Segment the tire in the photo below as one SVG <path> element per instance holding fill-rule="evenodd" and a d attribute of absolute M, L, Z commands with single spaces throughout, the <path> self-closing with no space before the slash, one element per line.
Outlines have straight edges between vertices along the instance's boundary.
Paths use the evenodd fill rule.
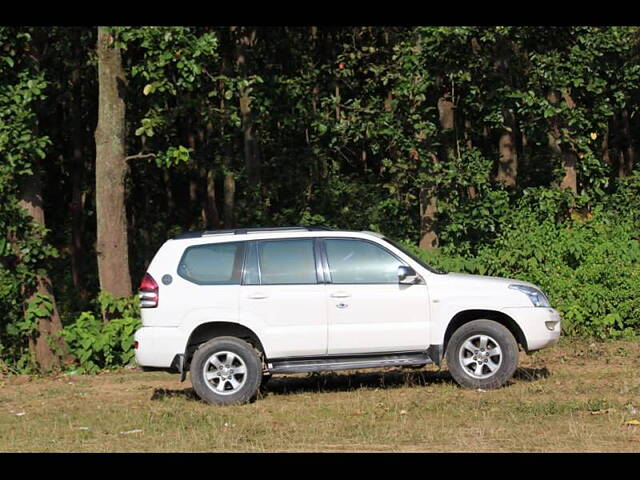
<path fill-rule="evenodd" d="M 196 393 L 201 399 L 210 404 L 221 405 L 243 404 L 252 401 L 256 398 L 262 379 L 262 366 L 256 350 L 248 343 L 238 338 L 226 336 L 228 337 L 217 337 L 201 345 L 196 351 L 191 362 L 190 368 L 192 385 Z"/>
<path fill-rule="evenodd" d="M 494 389 L 503 386 L 513 375 L 517 367 L 518 359 L 518 347 L 515 338 L 507 328 L 497 322 L 489 320 L 475 320 L 463 325 L 454 332 L 449 341 L 446 352 L 446 357 L 448 368 L 455 381 L 463 387 L 468 388 Z"/>

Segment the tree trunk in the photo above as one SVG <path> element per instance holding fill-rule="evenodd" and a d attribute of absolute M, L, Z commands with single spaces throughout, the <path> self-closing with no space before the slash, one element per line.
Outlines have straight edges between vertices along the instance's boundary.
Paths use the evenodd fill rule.
<path fill-rule="evenodd" d="M 628 176 L 632 174 L 633 169 L 635 162 L 635 151 L 633 143 L 633 139 L 631 134 L 630 121 L 627 109 L 623 109 L 621 113 L 621 126 L 623 142 L 622 150 L 622 154 L 620 158 L 619 176 Z"/>
<path fill-rule="evenodd" d="M 72 176 L 72 199 L 70 207 L 71 225 L 71 265 L 72 281 L 74 288 L 82 299 L 86 299 L 88 295 L 84 282 L 84 262 L 83 258 L 85 253 L 83 238 L 84 234 L 84 205 L 85 197 L 82 191 L 82 173 L 84 169 L 78 165 L 79 155 L 77 147 L 75 145 L 73 156 L 75 165 Z"/>
<path fill-rule="evenodd" d="M 214 128 L 212 122 L 208 121 L 205 129 L 198 128 L 198 137 L 202 145 L 201 150 L 202 155 L 200 159 L 200 171 L 202 194 L 202 207 L 201 212 L 202 220 L 206 228 L 219 229 L 221 224 L 216 201 L 215 182 L 216 173 L 213 166 L 214 162 L 212 156 L 211 141 L 215 134 Z"/>
<path fill-rule="evenodd" d="M 40 318 L 38 322 L 37 332 L 34 337 L 29 338 L 29 348 L 33 355 L 36 363 L 41 369 L 46 371 L 57 368 L 61 366 L 61 359 L 49 344 L 49 340 L 55 345 L 58 352 L 62 354 L 62 360 L 66 361 L 72 358 L 68 353 L 64 338 L 55 334 L 63 329 L 55 300 L 50 280 L 47 276 L 37 275 L 37 284 L 27 299 L 25 304 L 29 304 L 38 294 L 48 295 L 52 303 L 52 309 L 50 317 Z"/>
<path fill-rule="evenodd" d="M 560 189 L 570 189 L 573 194 L 577 194 L 577 169 L 576 171 L 577 157 L 575 152 L 563 149 L 562 156 L 563 162 L 563 166 L 565 173 L 560 185 Z"/>
<path fill-rule="evenodd" d="M 517 171 L 517 152 L 515 134 L 515 123 L 513 113 L 509 111 L 503 112 L 505 120 L 505 128 L 500 136 L 499 145 L 499 154 L 498 171 L 496 176 L 496 180 L 505 186 L 511 188 L 516 187 Z"/>
<path fill-rule="evenodd" d="M 224 207 L 223 211 L 225 228 L 234 228 L 235 224 L 234 202 L 235 194 L 235 179 L 232 173 L 225 174 L 224 183 Z"/>
<path fill-rule="evenodd" d="M 436 249 L 438 245 L 438 238 L 434 228 L 435 219 L 437 211 L 437 202 L 435 192 L 429 188 L 422 188 L 420 192 L 419 200 L 420 202 L 421 230 L 421 235 L 419 245 L 420 248 L 427 251 L 432 251 Z"/>
<path fill-rule="evenodd" d="M 260 182 L 260 163 L 259 148 L 253 120 L 253 112 L 251 106 L 251 98 L 248 88 L 239 88 L 239 105 L 242 123 L 244 159 L 248 182 L 251 187 L 257 188 Z M 253 46 L 256 34 L 255 30 L 244 31 L 241 35 L 236 44 L 236 61 L 241 78 L 245 79 L 248 77 L 247 54 L 247 49 Z"/>
<path fill-rule="evenodd" d="M 124 96 L 126 85 L 119 49 L 112 46 L 113 38 L 104 27 L 98 27 L 97 55 L 98 59 L 99 93 L 98 125 L 95 132 L 96 150 L 96 206 L 97 228 L 97 252 L 100 288 L 117 297 L 130 296 L 132 292 L 128 256 L 127 222 L 125 202 L 125 178 L 127 167 L 125 157 L 125 103 Z"/>
<path fill-rule="evenodd" d="M 84 281 L 84 263 L 83 258 L 85 254 L 84 242 L 85 202 L 86 197 L 82 189 L 86 162 L 84 157 L 85 147 L 84 131 L 82 120 L 82 114 L 80 108 L 82 97 L 82 87 L 80 79 L 80 66 L 73 70 L 72 79 L 74 87 L 74 96 L 71 107 L 71 129 L 73 169 L 72 178 L 72 199 L 70 207 L 71 225 L 71 262 L 72 280 L 74 288 L 78 293 L 81 299 L 85 300 L 89 296 Z M 81 58 L 81 54 L 76 49 L 76 58 Z"/>
<path fill-rule="evenodd" d="M 577 194 L 577 171 L 576 167 L 577 161 L 577 154 L 572 148 L 566 145 L 561 145 L 561 140 L 560 127 L 557 119 L 552 119 L 550 132 L 548 133 L 549 145 L 551 150 L 555 157 L 561 159 L 564 172 L 560 185 L 560 189 L 570 189 L 572 193 Z M 569 108 L 575 108 L 575 103 L 569 93 L 564 92 L 562 96 Z M 554 104 L 559 101 L 558 95 L 555 91 L 551 91 L 548 96 L 550 103 Z"/>
<path fill-rule="evenodd" d="M 611 168 L 611 176 L 612 180 L 617 177 L 621 177 L 625 176 L 626 158 L 626 138 L 623 120 L 621 113 L 616 113 L 611 120 L 610 138 L 607 143 L 610 150 L 608 157 Z"/>
<path fill-rule="evenodd" d="M 608 123 L 603 137 L 602 144 L 602 156 L 603 162 L 610 166 L 611 165 L 610 146 L 610 124 Z"/>
<path fill-rule="evenodd" d="M 166 203 L 169 215 L 174 215 L 176 211 L 176 207 L 173 193 L 173 189 L 170 175 L 168 169 L 163 169 L 164 189 L 166 193 Z"/>
<path fill-rule="evenodd" d="M 577 194 L 577 155 L 574 149 L 566 145 L 562 148 L 563 152 L 563 166 L 565 173 L 560 185 L 561 189 L 570 189 L 575 194 Z M 572 109 L 576 106 L 574 101 L 568 92 L 564 92 L 562 96 L 570 109 Z"/>
<path fill-rule="evenodd" d="M 496 181 L 503 184 L 506 188 L 513 188 L 516 186 L 517 172 L 516 122 L 513 111 L 506 105 L 502 110 L 502 114 L 504 121 L 504 126 L 499 139 L 499 157 Z M 512 44 L 508 40 L 503 38 L 498 41 L 496 45 L 496 54 L 494 66 L 499 74 L 502 83 L 507 86 L 511 86 L 511 64 Z"/>
<path fill-rule="evenodd" d="M 467 150 L 471 150 L 473 148 L 472 133 L 472 125 L 470 119 L 465 119 L 464 124 L 464 136 Z M 470 185 L 467 189 L 467 194 L 470 199 L 474 199 L 477 195 L 477 191 L 475 185 Z"/>
<path fill-rule="evenodd" d="M 194 221 L 194 210 L 199 211 L 198 204 L 199 206 L 198 191 L 198 182 L 196 178 L 199 172 L 195 171 L 189 171 L 189 186 L 188 190 L 189 200 L 188 219 L 188 223 L 194 228 L 198 228 L 196 224 L 200 222 L 197 220 Z"/>
<path fill-rule="evenodd" d="M 226 130 L 229 124 L 229 108 L 228 101 L 224 96 L 226 86 L 223 80 L 220 80 L 221 100 L 221 120 L 220 137 L 223 144 L 223 155 L 222 162 L 224 175 L 223 186 L 223 214 L 224 228 L 229 229 L 235 227 L 235 175 L 233 171 L 233 149 L 230 136 Z M 232 76 L 231 59 L 232 55 L 229 51 L 232 43 L 234 27 L 230 27 L 227 35 L 223 35 L 221 39 L 221 43 L 226 43 L 226 48 L 222 48 L 223 52 L 222 57 L 222 74 L 227 77 Z"/>
<path fill-rule="evenodd" d="M 205 187 L 206 197 L 204 207 L 206 225 L 216 229 L 220 228 L 220 220 L 216 203 L 215 184 L 215 173 L 213 168 L 207 168 L 206 171 L 206 189 Z"/>
<path fill-rule="evenodd" d="M 440 125 L 445 134 L 454 129 L 455 124 L 454 121 L 454 105 L 452 99 L 448 94 L 438 99 L 437 105 L 438 109 Z M 450 147 L 450 142 L 447 142 L 447 147 L 451 148 Z"/>
<path fill-rule="evenodd" d="M 35 286 L 25 291 L 26 306 L 39 294 L 45 294 L 52 300 L 51 316 L 39 319 L 36 334 L 29 339 L 29 347 L 35 361 L 43 370 L 49 370 L 60 366 L 60 359 L 56 354 L 47 340 L 52 335 L 54 345 L 68 359 L 66 344 L 62 338 L 53 335 L 62 329 L 62 323 L 57 308 L 50 280 L 46 275 L 37 275 Z M 35 223 L 45 226 L 45 221 L 41 188 L 41 171 L 39 161 L 34 161 L 34 174 L 26 180 L 21 192 L 20 206 L 26 210 Z"/>
<path fill-rule="evenodd" d="M 318 26 L 311 27 L 312 49 L 310 50 L 312 57 L 310 64 L 312 71 L 316 65 L 324 61 L 324 42 L 319 40 Z M 316 169 L 318 173 L 318 183 L 324 185 L 328 175 L 328 165 L 327 160 L 324 155 L 318 155 L 314 153 L 315 148 L 309 143 L 311 156 L 317 158 Z M 318 107 L 320 91 L 319 80 L 317 70 L 310 98 L 312 110 L 312 119 L 315 119 L 318 113 Z"/>
<path fill-rule="evenodd" d="M 421 219 L 419 247 L 428 251 L 434 250 L 438 245 L 438 237 L 435 231 L 435 226 L 437 210 L 437 194 L 435 182 L 430 182 L 430 184 L 422 187 L 419 193 L 420 215 Z M 450 95 L 446 95 L 439 98 L 437 104 L 441 129 L 441 133 L 444 140 L 443 145 L 439 153 L 440 159 L 433 155 L 432 159 L 434 163 L 446 161 L 452 153 L 452 138 L 455 125 L 454 120 L 454 105 Z"/>
<path fill-rule="evenodd" d="M 203 196 L 199 193 L 201 181 L 201 170 L 199 166 L 201 158 L 201 153 L 196 142 L 196 137 L 192 130 L 191 122 L 189 122 L 186 138 L 187 144 L 194 153 L 194 164 L 191 165 L 188 171 L 189 182 L 188 195 L 188 203 L 186 223 L 193 226 L 193 228 L 206 228 L 205 220 L 202 214 L 203 205 L 200 197 Z M 197 212 L 198 219 L 194 220 L 194 212 Z"/>

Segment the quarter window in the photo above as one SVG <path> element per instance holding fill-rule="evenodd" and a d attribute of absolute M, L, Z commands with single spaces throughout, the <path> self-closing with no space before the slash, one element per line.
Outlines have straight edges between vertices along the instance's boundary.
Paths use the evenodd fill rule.
<path fill-rule="evenodd" d="M 242 257 L 242 242 L 234 242 L 230 243 L 223 243 L 200 245 L 189 247 L 185 250 L 178 267 L 178 274 L 185 279 L 198 284 L 209 285 L 227 285 L 239 283 Z"/>
<path fill-rule="evenodd" d="M 324 239 L 325 247 L 333 284 L 375 284 L 398 283 L 398 266 L 405 265 L 399 259 L 381 247 L 369 242 L 350 239 Z"/>

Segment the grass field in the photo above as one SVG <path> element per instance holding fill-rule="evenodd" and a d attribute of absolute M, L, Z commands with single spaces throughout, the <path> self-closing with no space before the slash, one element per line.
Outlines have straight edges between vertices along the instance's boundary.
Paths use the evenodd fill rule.
<path fill-rule="evenodd" d="M 521 354 L 520 367 L 510 385 L 494 391 L 463 390 L 454 383 L 447 371 L 431 367 L 420 370 L 395 369 L 327 374 L 320 376 L 273 377 L 264 396 L 250 405 L 230 407 L 210 406 L 196 399 L 188 379 L 181 384 L 177 375 L 144 372 L 130 369 L 96 375 L 63 375 L 44 377 L 15 376 L 0 378 L 0 451 L 7 452 L 262 452 L 301 451 L 558 452 L 640 452 L 640 341 L 621 341 L 596 343 L 561 340 L 560 344 L 529 356 Z"/>

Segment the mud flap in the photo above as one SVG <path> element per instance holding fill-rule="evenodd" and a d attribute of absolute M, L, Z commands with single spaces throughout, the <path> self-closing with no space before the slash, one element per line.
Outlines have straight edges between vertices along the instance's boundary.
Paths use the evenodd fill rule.
<path fill-rule="evenodd" d="M 182 382 L 186 379 L 187 370 L 185 367 L 185 354 L 176 354 L 174 357 L 170 367 L 169 367 L 168 371 L 174 373 L 180 373 L 180 382 Z"/>
<path fill-rule="evenodd" d="M 178 370 L 180 374 L 180 382 L 184 382 L 186 378 L 187 373 L 187 369 L 185 367 L 185 355 L 179 355 L 178 364 Z"/>

